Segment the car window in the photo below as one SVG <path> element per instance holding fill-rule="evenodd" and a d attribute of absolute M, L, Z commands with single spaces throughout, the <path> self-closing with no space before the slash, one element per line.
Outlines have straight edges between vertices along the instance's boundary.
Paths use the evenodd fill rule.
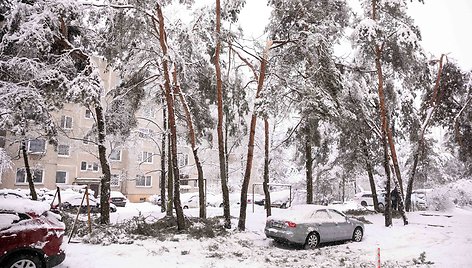
<path fill-rule="evenodd" d="M 8 212 L 0 212 L 0 230 L 2 230 L 7 229 L 11 227 L 11 225 L 30 218 L 27 214 L 21 213 L 16 213 L 10 212 L 6 211 Z"/>
<path fill-rule="evenodd" d="M 321 219 L 331 219 L 331 218 L 327 211 L 323 209 L 324 210 L 318 210 L 313 214 L 314 218 Z"/>
<path fill-rule="evenodd" d="M 339 212 L 335 210 L 331 209 L 329 210 L 331 217 L 332 215 L 333 220 L 338 221 L 336 222 L 341 222 L 346 220 L 345 216 Z"/>

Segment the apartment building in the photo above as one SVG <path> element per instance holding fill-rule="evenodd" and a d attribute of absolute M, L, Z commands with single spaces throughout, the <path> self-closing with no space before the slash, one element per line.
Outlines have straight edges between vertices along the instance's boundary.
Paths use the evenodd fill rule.
<path fill-rule="evenodd" d="M 27 148 L 29 163 L 34 175 L 34 181 L 36 188 L 56 189 L 59 185 L 88 185 L 98 195 L 102 173 L 98 157 L 98 150 L 95 136 L 89 134 L 95 121 L 94 112 L 78 104 L 66 103 L 61 110 L 53 115 L 56 125 L 60 127 L 57 147 L 47 143 L 40 133 L 32 132 L 28 134 Z M 147 98 L 142 102 L 142 108 L 137 112 L 138 126 L 131 131 L 131 135 L 124 141 L 107 137 L 106 146 L 112 175 L 111 182 L 111 190 L 120 191 L 132 202 L 146 201 L 149 196 L 160 193 L 160 189 L 162 138 L 162 110 L 158 104 Z M 11 133 L 3 132 L 0 137 L 1 145 L 13 160 L 12 168 L 1 174 L 0 188 L 28 188 L 24 166 L 24 161 L 19 152 L 20 144 Z M 190 168 L 193 164 L 193 158 L 189 158 L 189 149 L 187 145 L 179 146 L 179 163 L 183 169 L 181 179 L 196 178 L 195 168 Z M 106 92 L 117 84 L 117 75 L 112 72 L 106 72 L 105 63 L 96 58 L 96 62 L 101 71 L 101 76 Z M 193 182 L 185 189 L 191 191 L 196 186 Z M 190 184 L 185 179 L 182 184 Z M 101 102 L 107 105 L 105 99 Z"/>
<path fill-rule="evenodd" d="M 45 139 L 32 133 L 27 144 L 28 157 L 34 176 L 34 183 L 37 188 L 56 189 L 57 186 L 66 185 L 87 185 L 98 194 L 102 173 L 98 157 L 98 150 L 94 138 L 87 135 L 94 124 L 93 112 L 77 104 L 65 104 L 63 109 L 55 115 L 56 122 L 60 128 L 57 147 L 47 143 Z M 162 120 L 162 111 L 158 113 L 159 109 L 155 107 L 155 103 L 150 103 L 138 112 L 138 127 L 132 131 L 131 136 L 124 142 L 108 139 L 106 143 L 108 158 L 110 164 L 112 176 L 111 181 L 111 190 L 119 191 L 126 195 L 130 201 L 135 202 L 145 201 L 149 196 L 160 193 L 162 129 L 159 124 Z M 7 153 L 13 160 L 12 169 L 3 172 L 0 188 L 28 188 L 24 167 L 24 160 L 19 153 L 20 145 L 11 134 L 5 132 L 4 141 L 4 147 Z M 190 149 L 186 146 L 179 146 L 178 162 L 181 169 L 181 174 L 183 191 L 194 191 L 196 186 L 196 174 L 193 157 L 189 157 Z"/>

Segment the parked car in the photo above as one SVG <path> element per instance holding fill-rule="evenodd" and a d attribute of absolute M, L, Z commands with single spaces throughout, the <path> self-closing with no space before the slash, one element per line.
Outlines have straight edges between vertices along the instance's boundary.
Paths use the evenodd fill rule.
<path fill-rule="evenodd" d="M 0 198 L 0 230 L 0 267 L 13 268 L 20 267 L 39 268 L 56 266 L 65 260 L 65 253 L 61 249 L 65 227 L 61 220 L 59 215 L 54 213 L 49 210 L 49 205 L 43 202 L 24 199 L 16 199 Z"/>
<path fill-rule="evenodd" d="M 419 210 L 426 210 L 428 206 L 427 199 L 427 195 L 433 190 L 431 189 L 418 189 L 412 191 L 411 199 L 411 203 L 413 208 Z"/>
<path fill-rule="evenodd" d="M 194 208 L 198 208 L 199 206 L 199 197 L 198 193 L 184 193 L 183 195 L 182 193 L 180 197 L 181 201 L 181 205 L 183 209 Z"/>
<path fill-rule="evenodd" d="M 111 191 L 110 194 L 110 203 L 111 203 L 118 207 L 125 207 L 127 202 L 127 199 L 121 192 L 117 191 Z"/>
<path fill-rule="evenodd" d="M 290 191 L 288 190 L 284 190 L 280 191 L 272 192 L 270 193 L 271 199 L 271 207 L 282 208 L 286 208 L 290 206 L 291 204 L 290 195 Z"/>
<path fill-rule="evenodd" d="M 356 194 L 355 193 L 354 199 L 357 203 L 365 207 L 368 206 L 372 206 L 374 205 L 373 200 L 373 196 L 371 192 L 361 192 Z M 378 192 L 377 195 L 378 202 L 379 208 L 382 212 L 384 210 L 385 206 L 385 193 L 383 192 Z"/>
<path fill-rule="evenodd" d="M 76 211 L 80 206 L 80 212 L 82 213 L 86 213 L 87 211 L 87 205 L 86 200 L 83 200 L 85 194 L 81 193 L 67 193 L 69 194 L 63 196 L 61 202 L 61 208 L 67 210 L 72 210 Z M 100 201 L 95 198 L 91 195 L 89 193 L 89 198 L 88 196 L 89 201 L 90 211 L 92 213 L 96 213 L 100 212 Z M 110 212 L 116 212 L 117 210 L 116 206 L 112 203 L 110 203 Z"/>
<path fill-rule="evenodd" d="M 148 201 L 151 203 L 155 205 L 161 206 L 162 200 L 161 201 L 161 196 L 159 195 L 152 195 L 148 197 Z"/>
<path fill-rule="evenodd" d="M 0 189 L 0 196 L 7 198 L 17 198 L 26 199 L 30 199 L 27 194 L 23 193 L 25 192 L 21 190 L 3 189 Z"/>
<path fill-rule="evenodd" d="M 302 245 L 307 249 L 311 249 L 316 247 L 321 243 L 337 241 L 350 240 L 357 242 L 362 240 L 364 232 L 364 227 L 363 223 L 355 219 L 349 218 L 342 213 L 336 210 L 326 206 L 314 205 L 296 205 L 287 210 L 282 216 L 272 216 L 267 218 L 265 229 L 266 236 L 273 239 L 278 242 L 284 242 L 294 244 Z"/>

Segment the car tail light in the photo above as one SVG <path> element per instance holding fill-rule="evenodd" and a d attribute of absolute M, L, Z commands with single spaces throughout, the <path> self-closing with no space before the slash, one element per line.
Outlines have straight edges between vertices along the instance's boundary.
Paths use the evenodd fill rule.
<path fill-rule="evenodd" d="M 286 221 L 286 225 L 290 228 L 295 228 L 297 226 L 296 223 L 288 221 Z"/>

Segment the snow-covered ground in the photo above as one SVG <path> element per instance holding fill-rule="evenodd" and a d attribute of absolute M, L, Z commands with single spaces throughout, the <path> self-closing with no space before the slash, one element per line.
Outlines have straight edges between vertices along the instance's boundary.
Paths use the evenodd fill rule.
<path fill-rule="evenodd" d="M 67 236 L 64 245 L 67 255 L 66 259 L 59 267 L 155 267 L 311 267 L 377 267 L 377 254 L 380 247 L 381 267 L 472 267 L 472 220 L 472 209 L 455 208 L 448 212 L 420 212 L 408 213 L 410 225 L 404 226 L 401 219 L 394 219 L 393 227 L 385 228 L 383 215 L 369 215 L 364 217 L 373 224 L 367 224 L 363 241 L 359 243 L 348 242 L 324 245 L 314 250 L 305 250 L 298 248 L 274 243 L 264 235 L 265 213 L 261 206 L 256 206 L 254 214 L 250 205 L 247 216 L 247 232 L 230 231 L 230 235 L 213 238 L 194 239 L 183 235 L 175 235 L 173 239 L 164 241 L 152 238 L 141 240 L 136 240 L 131 244 L 118 244 L 100 245 L 84 244 L 77 238 L 72 239 L 72 243 L 67 244 Z M 144 215 L 151 215 L 159 218 L 163 216 L 159 207 L 148 203 L 134 204 L 130 203 L 124 208 L 118 208 L 118 212 L 111 214 L 112 222 L 118 222 L 136 216 L 140 212 Z M 209 217 L 222 215 L 222 208 L 208 208 Z M 183 210 L 188 216 L 198 216 L 198 209 Z M 232 214 L 236 217 L 239 213 L 239 207 L 232 207 Z M 284 213 L 284 209 L 273 209 L 274 215 Z M 233 228 L 237 227 L 237 219 L 233 218 Z M 423 260 L 419 256 L 424 252 L 425 256 Z"/>

